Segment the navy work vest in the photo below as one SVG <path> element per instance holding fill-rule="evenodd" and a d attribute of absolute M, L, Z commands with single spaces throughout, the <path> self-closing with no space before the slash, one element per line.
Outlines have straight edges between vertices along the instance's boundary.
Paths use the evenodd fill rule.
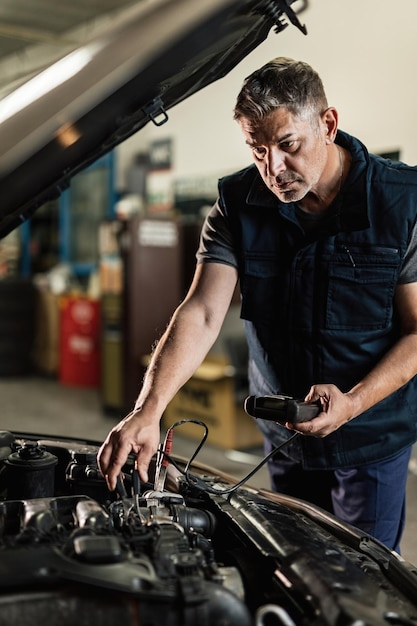
<path fill-rule="evenodd" d="M 219 184 L 220 200 L 228 220 L 238 256 L 242 302 L 241 315 L 245 323 L 250 359 L 250 388 L 252 394 L 283 393 L 303 399 L 313 383 L 333 383 L 345 392 L 363 378 L 398 339 L 400 330 L 394 307 L 394 293 L 415 223 L 417 212 L 417 169 L 370 155 L 359 141 L 340 131 L 336 141 L 350 151 L 352 159 L 349 175 L 329 215 L 322 220 L 318 229 L 306 234 L 296 218 L 294 205 L 281 203 L 266 187 L 254 166 L 222 179 Z M 302 464 L 307 468 L 331 468 L 354 466 L 387 458 L 415 441 L 417 428 L 417 376 L 395 393 L 324 439 L 299 437 Z M 260 427 L 275 444 L 288 437 L 288 431 L 279 426 L 264 423 Z"/>

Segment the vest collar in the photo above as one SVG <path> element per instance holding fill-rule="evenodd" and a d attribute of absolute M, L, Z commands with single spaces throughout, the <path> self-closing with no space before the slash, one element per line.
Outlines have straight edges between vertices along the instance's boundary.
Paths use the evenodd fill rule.
<path fill-rule="evenodd" d="M 361 230 L 368 228 L 370 224 L 368 216 L 368 200 L 366 188 L 367 171 L 369 162 L 368 153 L 364 145 L 353 137 L 339 130 L 336 139 L 336 143 L 349 150 L 352 156 L 351 165 L 348 176 L 334 204 L 334 209 L 329 214 L 328 218 L 323 220 L 322 225 L 327 234 L 335 234 L 339 232 Z M 267 188 L 257 170 L 253 164 L 254 178 L 246 199 L 248 205 L 276 208 L 284 218 L 294 221 L 295 217 L 294 203 L 283 203 Z"/>

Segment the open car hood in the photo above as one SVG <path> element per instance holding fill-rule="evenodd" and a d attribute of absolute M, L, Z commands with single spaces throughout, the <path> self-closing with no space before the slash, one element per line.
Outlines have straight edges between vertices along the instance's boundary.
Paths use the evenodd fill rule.
<path fill-rule="evenodd" d="M 0 105 L 0 237 L 5 235 L 32 215 L 34 211 L 48 200 L 57 197 L 69 183 L 71 177 L 140 129 L 150 120 L 159 126 L 167 120 L 167 111 L 173 106 L 226 74 L 268 36 L 272 27 L 278 32 L 291 23 L 306 32 L 291 7 L 294 0 L 161 0 L 144 0 L 111 30 L 60 60 L 3 98 Z"/>

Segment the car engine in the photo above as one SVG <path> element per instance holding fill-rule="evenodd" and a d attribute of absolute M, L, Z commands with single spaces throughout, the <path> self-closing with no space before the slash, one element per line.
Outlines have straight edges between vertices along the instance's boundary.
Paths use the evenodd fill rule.
<path fill-rule="evenodd" d="M 89 626 L 93 624 L 135 626 L 229 626 L 320 625 L 417 624 L 416 572 L 380 545 L 331 519 L 324 513 L 291 500 L 280 499 L 247 487 L 234 485 L 202 468 L 172 457 L 160 467 L 156 458 L 151 469 L 157 482 L 159 470 L 167 470 L 164 488 L 155 490 L 155 483 L 140 485 L 133 459 L 129 459 L 115 493 L 109 492 L 96 464 L 98 446 L 90 442 L 46 438 L 4 431 L 0 433 L 0 625 L 5 626 Z"/>

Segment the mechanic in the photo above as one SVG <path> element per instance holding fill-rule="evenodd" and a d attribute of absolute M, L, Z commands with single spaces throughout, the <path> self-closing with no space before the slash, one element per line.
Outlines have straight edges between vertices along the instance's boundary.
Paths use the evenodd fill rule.
<path fill-rule="evenodd" d="M 338 111 L 328 104 L 321 79 L 307 63 L 279 57 L 247 77 L 238 96 L 234 113 L 255 164 L 219 181 L 219 198 L 204 223 L 194 279 L 186 298 L 177 310 L 154 352 L 133 411 L 111 430 L 98 455 L 100 468 L 112 490 L 129 453 L 137 454 L 137 466 L 142 480 L 146 482 L 148 465 L 160 441 L 159 421 L 169 401 L 200 365 L 219 333 L 238 279 L 242 298 L 242 314 L 248 343 L 250 394 L 261 395 L 282 393 L 321 403 L 321 412 L 309 422 L 283 426 L 258 419 L 267 452 L 297 431 L 301 434 L 270 461 L 272 489 L 318 504 L 398 551 L 404 525 L 406 482 L 411 448 L 416 439 L 417 383 L 417 264 L 416 259 L 417 169 L 369 154 L 362 142 L 338 129 Z"/>

